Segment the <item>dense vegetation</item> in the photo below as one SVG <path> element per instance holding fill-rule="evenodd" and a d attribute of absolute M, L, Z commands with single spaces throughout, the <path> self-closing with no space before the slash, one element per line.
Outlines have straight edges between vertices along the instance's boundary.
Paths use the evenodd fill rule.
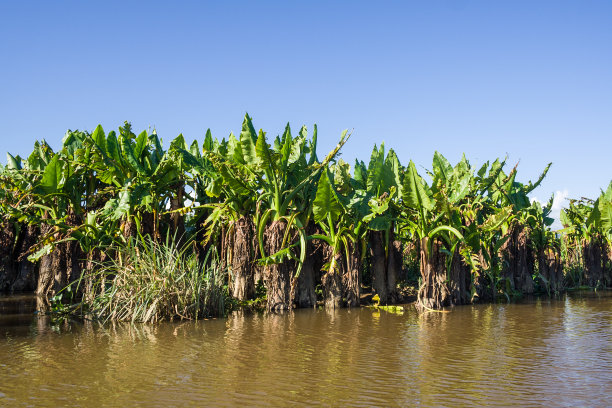
<path fill-rule="evenodd" d="M 33 290 L 44 297 L 69 292 L 71 298 L 96 316 L 140 320 L 224 313 L 225 304 L 245 304 L 262 295 L 262 283 L 268 311 L 315 306 L 319 300 L 329 307 L 358 306 L 365 291 L 373 293 L 384 304 L 403 300 L 401 287 L 414 279 L 420 307 L 433 309 L 537 292 L 558 292 L 569 286 L 612 286 L 612 185 L 595 201 L 584 199 L 572 202 L 562 214 L 563 231 L 551 231 L 551 200 L 545 206 L 530 201 L 527 195 L 543 181 L 550 163 L 536 182 L 521 183 L 517 178 L 517 166 L 507 169 L 505 160 L 496 159 L 475 169 L 464 156 L 454 167 L 437 151 L 425 180 L 411 161 L 404 167 L 393 150 L 375 146 L 368 163 L 357 160 L 352 168 L 338 156 L 349 135 L 344 131 L 335 149 L 320 160 L 317 154 L 317 127 L 310 137 L 305 126 L 294 137 L 288 124 L 282 135 L 270 140 L 262 130 L 257 132 L 247 114 L 240 135 L 218 141 L 208 131 L 202 143 L 187 144 L 181 134 L 165 149 L 156 132 L 135 134 L 129 124 L 106 134 L 100 125 L 92 133 L 68 130 L 57 153 L 44 141 L 37 142 L 28 158 L 8 154 L 8 165 L 0 167 L 0 291 Z"/>

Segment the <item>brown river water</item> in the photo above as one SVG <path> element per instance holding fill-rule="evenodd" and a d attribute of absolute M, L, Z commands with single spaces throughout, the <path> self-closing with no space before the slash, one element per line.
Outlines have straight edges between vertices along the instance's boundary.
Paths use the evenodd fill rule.
<path fill-rule="evenodd" d="M 612 406 L 612 292 L 575 293 L 555 299 L 531 299 L 516 303 L 456 307 L 449 313 L 418 314 L 411 306 L 402 315 L 364 308 L 329 312 L 324 310 L 302 310 L 280 315 L 233 315 L 226 319 L 146 325 L 53 322 L 48 318 L 31 315 L 37 299 L 25 296 L 0 296 L 0 406 L 243 406 L 337 406 L 341 407 L 398 406 Z"/>

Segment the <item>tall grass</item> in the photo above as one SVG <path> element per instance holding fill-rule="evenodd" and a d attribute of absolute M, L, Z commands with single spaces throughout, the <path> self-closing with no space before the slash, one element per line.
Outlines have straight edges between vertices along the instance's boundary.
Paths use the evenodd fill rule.
<path fill-rule="evenodd" d="M 87 276 L 92 284 L 90 293 L 83 297 L 83 309 L 95 319 L 140 322 L 155 322 L 166 319 L 194 319 L 225 315 L 230 303 L 225 301 L 228 296 L 227 287 L 227 271 L 223 269 L 215 252 L 209 251 L 204 262 L 200 263 L 188 245 L 178 246 L 176 239 L 167 239 L 166 242 L 160 243 L 148 238 L 130 240 L 127 244 L 112 248 L 114 255 L 111 260 L 100 264 Z"/>

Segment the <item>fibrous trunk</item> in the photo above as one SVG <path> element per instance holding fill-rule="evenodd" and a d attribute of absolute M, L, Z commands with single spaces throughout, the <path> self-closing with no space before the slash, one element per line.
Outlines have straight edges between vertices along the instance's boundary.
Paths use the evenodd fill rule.
<path fill-rule="evenodd" d="M 39 228 L 33 225 L 23 226 L 20 233 L 15 251 L 15 256 L 17 272 L 17 276 L 11 287 L 11 291 L 35 291 L 38 278 L 38 264 L 31 262 L 27 259 L 30 250 L 36 243 L 39 236 Z"/>
<path fill-rule="evenodd" d="M 471 278 L 470 267 L 463 260 L 458 248 L 457 247 L 453 254 L 450 271 L 449 284 L 449 288 L 451 295 L 451 301 L 453 305 L 463 305 L 471 303 L 471 294 L 470 290 L 471 282 Z"/>
<path fill-rule="evenodd" d="M 530 243 L 530 239 L 524 226 L 520 225 L 514 225 L 510 232 L 510 236 L 504 244 L 501 249 L 504 262 L 504 266 L 502 269 L 502 276 L 508 280 L 512 289 L 522 294 L 532 294 L 534 291 L 533 273 L 534 269 L 534 258 Z"/>
<path fill-rule="evenodd" d="M 13 257 L 13 251 L 15 240 L 15 230 L 13 224 L 7 221 L 1 221 L 0 226 L 0 292 L 6 291 L 10 290 L 13 283 L 16 277 L 16 269 Z"/>
<path fill-rule="evenodd" d="M 494 267 L 487 262 L 482 248 L 478 254 L 478 261 L 480 265 L 480 269 L 474 273 L 474 289 L 476 296 L 476 300 L 480 302 L 486 302 L 493 301 L 495 298 L 496 290 L 490 276 L 485 271 L 490 270 Z"/>
<path fill-rule="evenodd" d="M 358 243 L 355 243 L 349 240 L 349 246 L 348 251 L 349 257 L 345 265 L 346 266 L 345 271 L 342 277 L 343 296 L 346 300 L 346 307 L 358 307 L 360 304 L 360 297 L 361 293 L 360 282 L 361 256 Z"/>
<path fill-rule="evenodd" d="M 306 257 L 301 270 L 297 283 L 296 306 L 300 308 L 308 308 L 316 306 L 316 301 L 315 282 L 319 277 L 323 262 L 324 255 L 323 250 L 323 243 L 319 240 L 307 240 Z M 307 235 L 312 235 L 320 232 L 313 223 L 309 223 L 306 231 Z"/>
<path fill-rule="evenodd" d="M 141 234 L 144 236 L 148 236 L 155 240 L 157 240 L 160 238 L 159 233 L 156 228 L 156 221 L 152 212 L 142 212 L 141 215 Z"/>
<path fill-rule="evenodd" d="M 600 238 L 596 236 L 590 240 L 585 242 L 583 245 L 584 274 L 587 285 L 594 287 L 604 284 L 603 262 L 602 255 L 602 247 Z"/>
<path fill-rule="evenodd" d="M 95 295 L 94 290 L 95 283 L 99 279 L 105 280 L 105 276 L 99 276 L 96 272 L 100 267 L 101 264 L 107 260 L 107 254 L 98 248 L 95 248 L 86 255 L 83 272 L 84 278 L 80 290 L 83 296 L 91 301 Z M 98 287 L 103 291 L 104 289 L 104 283 Z"/>
<path fill-rule="evenodd" d="M 329 259 L 329 266 L 327 272 L 322 277 L 322 283 L 325 305 L 326 309 L 336 309 L 342 307 L 342 282 L 342 276 L 345 268 L 343 256 L 339 251 L 334 251 L 332 247 L 328 245 L 326 259 Z"/>
<path fill-rule="evenodd" d="M 178 210 L 184 207 L 184 183 L 180 183 L 174 186 L 174 193 L 171 198 L 170 202 L 171 218 L 172 233 L 178 242 L 183 242 L 185 233 L 184 215 Z"/>
<path fill-rule="evenodd" d="M 54 247 L 51 253 L 42 257 L 40 262 L 37 288 L 36 293 L 42 296 L 53 296 L 68 285 L 80 278 L 83 268 L 83 258 L 85 257 L 76 241 L 71 240 L 58 243 Z M 67 220 L 68 225 L 73 226 L 78 225 L 79 221 L 73 213 L 69 213 Z M 43 236 L 52 233 L 52 227 L 43 223 L 41 227 L 41 232 Z M 58 231 L 52 234 L 55 241 L 60 238 Z"/>
<path fill-rule="evenodd" d="M 203 264 L 205 260 L 208 251 L 211 247 L 209 243 L 204 243 L 206 239 L 206 232 L 202 222 L 199 220 L 195 222 L 197 230 L 195 236 L 195 240 L 194 244 L 195 250 L 199 264 Z"/>
<path fill-rule="evenodd" d="M 434 242 L 429 252 L 428 248 L 428 238 L 426 237 L 420 241 L 420 267 L 422 283 L 419 289 L 418 296 L 419 304 L 427 308 L 434 309 L 441 309 L 442 307 L 449 306 L 451 302 L 451 296 L 446 284 L 446 272 L 444 255 L 441 251 L 441 246 L 439 242 Z"/>
<path fill-rule="evenodd" d="M 267 265 L 264 270 L 264 281 L 267 291 L 267 310 L 274 311 L 289 310 L 291 303 L 291 273 L 294 268 L 294 262 L 286 257 L 281 263 Z M 287 226 L 285 220 L 276 220 L 266 227 L 264 235 L 264 248 L 268 256 L 276 253 L 282 249 L 282 242 Z"/>
<path fill-rule="evenodd" d="M 369 231 L 370 259 L 372 282 L 372 287 L 373 293 L 379 296 L 381 304 L 388 304 L 388 293 L 386 259 L 384 236 L 382 231 Z"/>
<path fill-rule="evenodd" d="M 545 285 L 547 285 L 548 290 L 552 292 L 558 292 L 562 290 L 563 286 L 563 272 L 560 254 L 556 248 L 547 247 L 540 250 L 538 257 L 539 271 L 543 278 L 546 280 Z"/>
<path fill-rule="evenodd" d="M 234 223 L 234 234 L 232 260 L 232 271 L 231 292 L 233 297 L 239 300 L 245 300 L 254 297 L 255 291 L 254 273 L 253 269 L 254 257 L 254 226 L 250 217 L 242 217 Z"/>
<path fill-rule="evenodd" d="M 403 266 L 402 251 L 402 247 L 401 242 L 394 239 L 393 226 L 389 231 L 388 241 L 384 231 L 370 231 L 369 236 L 372 283 L 373 292 L 379 296 L 380 303 L 384 304 L 396 302 L 398 299 L 398 294 L 396 285 L 398 276 Z"/>
<path fill-rule="evenodd" d="M 53 296 L 63 288 L 67 283 L 67 267 L 66 263 L 67 253 L 67 244 L 64 242 L 56 245 L 50 254 L 42 256 L 39 267 L 39 273 L 36 294 L 40 296 Z M 52 227 L 43 223 L 41 227 L 41 231 L 44 235 L 50 232 Z"/>
<path fill-rule="evenodd" d="M 603 254 L 604 280 L 605 286 L 609 288 L 612 287 L 612 248 L 607 242 L 604 246 Z"/>
<path fill-rule="evenodd" d="M 386 279 L 388 298 L 388 302 L 395 302 L 399 299 L 397 287 L 397 278 L 401 272 L 403 267 L 403 260 L 402 256 L 403 250 L 401 241 L 395 239 L 393 228 L 391 228 L 390 233 L 388 255 L 386 269 Z"/>

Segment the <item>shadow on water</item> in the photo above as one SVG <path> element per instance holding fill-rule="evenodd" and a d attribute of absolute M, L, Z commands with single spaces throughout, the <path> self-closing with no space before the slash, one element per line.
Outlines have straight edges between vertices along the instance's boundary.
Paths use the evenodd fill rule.
<path fill-rule="evenodd" d="M 283 406 L 292 405 L 354 406 L 527 405 L 556 406 L 570 405 L 607 406 L 612 392 L 612 292 L 586 292 L 553 299 L 526 299 L 519 303 L 457 307 L 449 313 L 418 313 L 410 306 L 403 315 L 367 309 L 299 310 L 292 313 L 260 315 L 236 312 L 226 319 L 152 325 L 106 324 L 50 319 L 48 315 L 31 315 L 37 306 L 35 296 L 0 297 L 0 405 L 58 406 L 133 405 Z"/>

